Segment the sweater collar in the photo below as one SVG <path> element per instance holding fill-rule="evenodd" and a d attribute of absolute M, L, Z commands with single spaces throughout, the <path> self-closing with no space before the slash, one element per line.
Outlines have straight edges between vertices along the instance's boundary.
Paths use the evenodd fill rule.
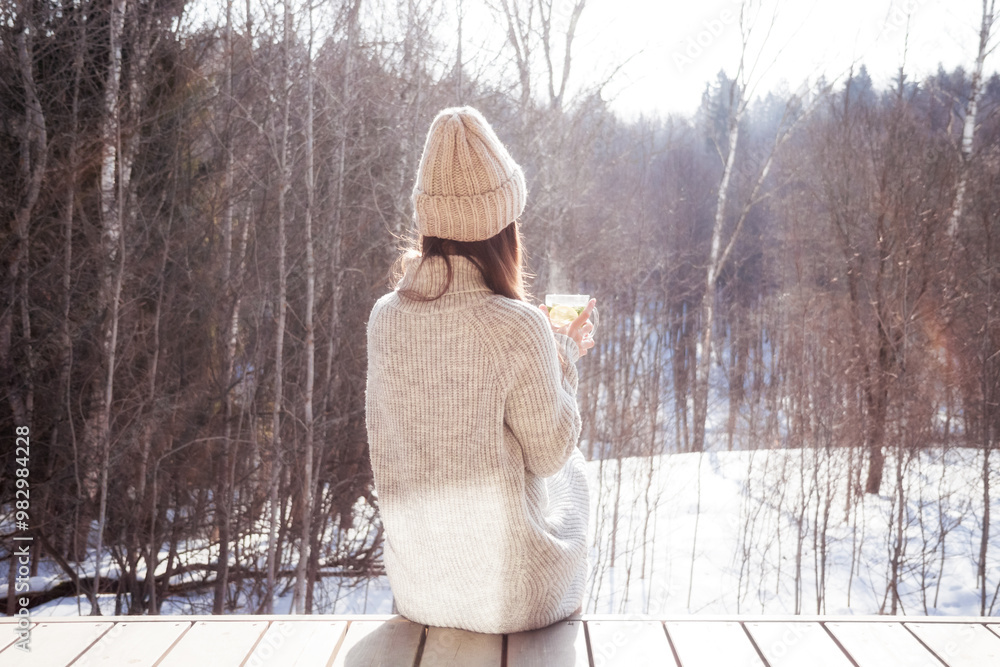
<path fill-rule="evenodd" d="M 438 311 L 464 307 L 493 293 L 486 284 L 480 269 L 470 260 L 463 256 L 453 255 L 449 257 L 452 268 L 452 280 L 441 299 L 426 302 L 402 297 L 406 305 L 416 310 L 427 310 Z M 447 280 L 447 268 L 444 258 L 436 256 L 421 260 L 414 260 L 410 262 L 396 288 L 397 292 L 401 290 L 410 290 L 429 297 L 433 297 L 440 293 Z"/>

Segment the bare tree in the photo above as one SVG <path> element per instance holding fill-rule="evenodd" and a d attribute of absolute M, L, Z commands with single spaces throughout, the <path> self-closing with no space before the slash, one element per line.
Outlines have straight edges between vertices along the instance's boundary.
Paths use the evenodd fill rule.
<path fill-rule="evenodd" d="M 284 361 L 284 342 L 287 313 L 287 273 L 286 262 L 287 244 L 288 192 L 290 188 L 291 170 L 289 150 L 289 136 L 291 132 L 292 43 L 293 25 L 291 0 L 283 0 L 282 41 L 280 49 L 282 65 L 279 93 L 282 103 L 280 125 L 274 129 L 278 137 L 275 152 L 278 173 L 277 212 L 277 272 L 278 286 L 275 298 L 276 321 L 271 458 L 269 489 L 269 505 L 270 517 L 267 556 L 267 581 L 264 604 L 265 613 L 272 613 L 278 565 L 278 530 L 282 514 L 279 487 L 284 465 L 281 433 L 284 404 L 283 389 Z"/>
<path fill-rule="evenodd" d="M 123 233 L 125 180 L 128 176 L 122 164 L 120 91 L 122 62 L 122 37 L 128 0 L 114 0 L 110 8 L 108 48 L 110 54 L 105 80 L 102 135 L 102 153 L 100 177 L 100 190 L 102 233 L 102 254 L 101 305 L 106 311 L 102 334 L 102 351 L 104 362 L 103 387 L 95 383 L 95 403 L 98 407 L 93 422 L 89 427 L 90 434 L 89 441 L 90 449 L 98 454 L 97 470 L 87 471 L 88 476 L 95 472 L 99 479 L 96 491 L 99 499 L 96 556 L 97 561 L 93 587 L 96 593 L 100 590 L 100 560 L 102 556 L 108 495 L 108 481 L 111 440 L 110 426 L 115 373 L 121 292 L 124 275 L 125 250 Z M 94 615 L 100 615 L 100 610 L 95 601 L 90 612 Z"/>
<path fill-rule="evenodd" d="M 72 534 L 71 560 L 80 561 L 85 557 L 86 535 L 86 513 L 82 511 L 82 494 L 84 489 L 80 474 L 82 463 L 75 431 L 71 405 L 72 401 L 71 380 L 73 373 L 73 343 L 71 329 L 72 290 L 74 217 L 76 213 L 77 195 L 81 157 L 81 87 L 83 76 L 85 54 L 88 48 L 88 25 L 85 12 L 79 7 L 74 14 L 78 23 L 77 35 L 73 42 L 73 77 L 70 107 L 70 126 L 68 136 L 65 199 L 61 212 L 63 255 L 61 283 L 62 293 L 62 317 L 60 325 L 60 345 L 59 408 L 62 413 L 66 429 L 61 432 L 59 426 L 54 430 L 52 438 L 55 443 L 68 432 L 72 453 L 73 480 L 78 500 L 73 505 L 73 514 L 70 522 Z M 91 597 L 91 605 L 96 601 Z"/>
<path fill-rule="evenodd" d="M 983 85 L 983 66 L 985 59 L 996 47 L 989 46 L 993 25 L 996 19 L 995 0 L 982 0 L 982 12 L 977 55 L 970 83 L 969 95 L 966 99 L 959 154 L 958 177 L 953 205 L 947 224 L 947 235 L 953 242 L 958 231 L 959 222 L 963 212 L 965 195 L 967 187 L 969 163 L 971 158 L 976 127 L 976 118 Z"/>
<path fill-rule="evenodd" d="M 734 169 L 742 124 L 753 91 L 757 83 L 754 78 L 762 53 L 758 53 L 754 60 L 749 60 L 750 38 L 754 34 L 759 7 L 749 1 L 742 4 L 739 22 L 742 40 L 741 56 L 736 75 L 728 84 L 725 138 L 722 142 L 716 138 L 716 147 L 723 166 L 717 194 L 710 246 L 700 307 L 701 320 L 693 391 L 693 450 L 702 451 L 705 445 L 705 426 L 708 410 L 709 384 L 713 350 L 713 330 L 716 312 L 717 285 L 750 211 L 767 195 L 762 191 L 779 148 L 788 140 L 796 126 L 816 108 L 821 95 L 816 95 L 806 108 L 802 108 L 800 100 L 794 95 L 788 102 L 770 147 L 750 181 L 751 185 L 749 192 L 737 207 L 737 215 L 731 231 L 725 239 L 730 199 L 730 183 Z M 765 33 L 770 34 L 777 17 L 776 8 Z"/>
<path fill-rule="evenodd" d="M 294 600 L 295 611 L 300 614 L 306 611 L 307 564 L 309 560 L 313 526 L 314 456 L 314 437 L 315 427 L 313 411 L 315 376 L 315 341 L 314 320 L 316 284 L 316 273 L 312 221 L 315 201 L 314 150 L 313 130 L 314 120 L 313 70 L 312 54 L 314 30 L 311 4 L 307 8 L 308 26 L 306 62 L 306 117 L 305 124 L 306 198 L 304 215 L 306 266 L 305 339 L 306 357 L 303 421 L 305 432 L 303 457 L 302 510 L 299 560 L 296 569 Z"/>

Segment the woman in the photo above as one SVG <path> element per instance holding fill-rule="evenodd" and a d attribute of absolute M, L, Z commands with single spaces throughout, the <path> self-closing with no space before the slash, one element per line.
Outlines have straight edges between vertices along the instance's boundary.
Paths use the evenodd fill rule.
<path fill-rule="evenodd" d="M 442 110 L 433 121 L 421 156 L 413 199 L 422 252 L 404 259 L 404 274 L 396 289 L 376 302 L 369 319 L 366 417 L 374 478 L 385 535 L 384 561 L 399 613 L 419 623 L 490 633 L 506 633 L 538 628 L 563 619 L 580 608 L 585 590 L 589 501 L 582 454 L 576 447 L 581 421 L 576 401 L 577 373 L 574 363 L 592 347 L 590 316 L 594 302 L 571 324 L 553 331 L 543 310 L 525 302 L 518 224 L 527 197 L 523 174 L 479 111 L 468 107 Z"/>

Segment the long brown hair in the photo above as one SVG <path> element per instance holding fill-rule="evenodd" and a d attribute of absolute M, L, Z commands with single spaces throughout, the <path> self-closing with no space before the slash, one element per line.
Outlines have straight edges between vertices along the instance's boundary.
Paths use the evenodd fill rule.
<path fill-rule="evenodd" d="M 444 259 L 447 269 L 447 277 L 441 292 L 433 296 L 424 295 L 411 289 L 399 290 L 403 296 L 422 301 L 432 301 L 444 296 L 453 280 L 453 269 L 450 259 L 452 255 L 464 256 L 480 269 L 487 287 L 497 294 L 516 300 L 527 300 L 521 236 L 518 223 L 514 221 L 492 237 L 482 241 L 463 242 L 429 236 L 420 236 L 419 241 L 420 250 L 418 255 L 415 247 L 408 250 L 396 265 L 403 269 L 409 261 L 421 261 L 438 256 Z"/>

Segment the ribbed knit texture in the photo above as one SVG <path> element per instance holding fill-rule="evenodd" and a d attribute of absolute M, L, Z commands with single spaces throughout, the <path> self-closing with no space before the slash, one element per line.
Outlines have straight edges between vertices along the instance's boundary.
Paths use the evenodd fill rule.
<path fill-rule="evenodd" d="M 379 509 L 385 531 L 384 562 L 399 612 L 415 622 L 487 633 L 508 633 L 546 626 L 570 615 L 582 602 L 586 583 L 589 498 L 583 457 L 576 445 L 582 423 L 576 401 L 578 348 L 569 337 L 553 333 L 544 315 L 534 306 L 491 293 L 475 265 L 463 257 L 452 257 L 453 281 L 443 298 L 423 303 L 392 292 L 375 303 L 368 325 L 368 372 L 366 418 Z M 399 285 L 431 296 L 441 291 L 446 275 L 443 258 L 430 258 L 418 272 L 416 260 Z"/>
<path fill-rule="evenodd" d="M 444 109 L 438 113 L 431 125 L 424 147 L 412 196 L 418 229 L 423 236 L 433 236 L 460 241 L 484 240 L 494 236 L 521 214 L 526 203 L 526 187 L 523 173 L 480 112 L 470 107 Z"/>

